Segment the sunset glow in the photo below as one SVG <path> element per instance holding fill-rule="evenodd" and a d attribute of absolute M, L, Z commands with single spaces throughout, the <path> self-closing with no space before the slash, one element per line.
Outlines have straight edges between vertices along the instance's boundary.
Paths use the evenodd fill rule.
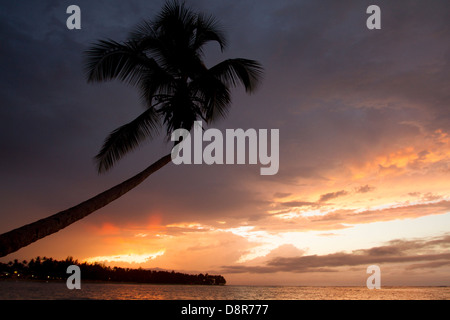
<path fill-rule="evenodd" d="M 115 263 L 120 262 L 118 263 L 140 264 L 148 262 L 153 259 L 164 254 L 165 250 L 160 251 L 155 253 L 145 254 L 129 254 L 110 256 L 100 256 L 88 258 L 84 259 L 83 262 L 92 263 L 98 262 L 109 263 L 113 262 Z"/>

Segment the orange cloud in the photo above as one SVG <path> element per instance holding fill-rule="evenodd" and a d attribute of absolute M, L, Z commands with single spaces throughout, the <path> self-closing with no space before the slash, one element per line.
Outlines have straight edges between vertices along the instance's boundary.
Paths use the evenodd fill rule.
<path fill-rule="evenodd" d="M 165 227 L 161 225 L 162 221 L 162 214 L 160 213 L 154 213 L 149 216 L 148 221 L 146 228 L 149 230 L 153 230 L 158 229 L 158 230 L 163 228 Z"/>
<path fill-rule="evenodd" d="M 121 232 L 121 228 L 114 224 L 109 222 L 105 222 L 100 225 L 101 226 L 93 225 L 89 225 L 88 227 L 92 233 L 102 236 L 115 236 L 120 234 Z"/>
<path fill-rule="evenodd" d="M 435 239 L 405 240 L 399 239 L 391 241 L 384 245 L 367 249 L 363 249 L 355 250 L 350 253 L 343 252 L 339 252 L 323 255 L 305 255 L 301 253 L 296 256 L 284 256 L 282 252 L 274 252 L 280 255 L 275 256 L 258 266 L 241 265 L 230 265 L 222 267 L 223 272 L 232 273 L 264 273 L 287 272 L 303 273 L 308 272 L 335 272 L 337 267 L 341 267 L 387 263 L 399 263 L 420 262 L 424 261 L 427 263 L 416 267 L 421 268 L 434 268 L 448 265 L 450 254 L 447 249 L 450 242 L 450 236 L 444 235 Z"/>

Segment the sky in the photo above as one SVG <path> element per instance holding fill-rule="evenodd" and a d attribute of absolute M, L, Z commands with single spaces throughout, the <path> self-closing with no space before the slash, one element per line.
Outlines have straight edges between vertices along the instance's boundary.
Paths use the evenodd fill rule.
<path fill-rule="evenodd" d="M 447 0 L 421 1 L 410 0 L 394 1 L 332 0 L 228 1 L 187 0 L 187 6 L 217 17 L 227 36 L 229 46 L 222 52 L 217 44 L 208 45 L 205 55 L 206 66 L 211 66 L 225 59 L 238 57 L 258 60 L 264 67 L 264 80 L 255 94 L 247 95 L 242 88 L 233 89 L 233 101 L 228 117 L 208 126 L 221 130 L 241 128 L 279 129 L 279 172 L 275 175 L 260 175 L 260 165 L 167 165 L 129 193 L 73 225 L 2 258 L 0 262 L 44 256 L 62 259 L 71 256 L 81 261 L 98 261 L 112 266 L 156 268 L 193 273 L 222 274 L 231 285 L 366 285 L 368 265 L 379 265 L 382 285 L 450 285 L 450 6 Z M 165 1 L 0 1 L 0 11 L 0 234 L 71 207 L 132 176 L 172 150 L 163 135 L 145 143 L 140 149 L 125 157 L 109 173 L 98 175 L 93 161 L 108 133 L 139 115 L 144 109 L 136 89 L 119 82 L 87 84 L 83 63 L 83 52 L 98 39 L 125 40 L 131 29 L 144 20 L 155 18 Z M 81 30 L 68 30 L 66 8 L 74 3 L 81 8 Z M 368 30 L 366 8 L 374 3 L 381 8 L 381 30 Z"/>

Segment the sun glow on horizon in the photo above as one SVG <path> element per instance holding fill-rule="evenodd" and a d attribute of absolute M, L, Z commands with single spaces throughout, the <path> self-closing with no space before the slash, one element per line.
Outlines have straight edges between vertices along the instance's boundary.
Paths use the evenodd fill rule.
<path fill-rule="evenodd" d="M 132 264 L 133 263 L 138 264 L 145 263 L 158 257 L 164 255 L 166 249 L 163 249 L 155 253 L 137 254 L 124 254 L 120 255 L 102 256 L 92 257 L 82 260 L 87 263 L 104 262 L 123 262 Z"/>

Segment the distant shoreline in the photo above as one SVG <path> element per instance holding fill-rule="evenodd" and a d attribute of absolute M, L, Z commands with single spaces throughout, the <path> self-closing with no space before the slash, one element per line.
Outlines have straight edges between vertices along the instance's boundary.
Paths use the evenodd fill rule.
<path fill-rule="evenodd" d="M 208 286 L 210 285 L 198 284 L 194 284 L 172 283 L 160 283 L 138 282 L 112 281 L 110 280 L 82 280 L 82 283 L 97 284 L 128 284 L 133 285 L 137 284 L 141 285 L 155 285 L 172 286 L 170 285 L 179 286 Z M 43 279 L 17 278 L 0 278 L 0 282 L 22 282 L 45 283 L 66 283 L 67 279 L 51 279 L 47 280 Z M 213 285 L 216 286 L 228 286 L 225 284 Z M 241 286 L 247 286 L 246 284 Z M 240 286 L 239 284 L 235 286 Z"/>
<path fill-rule="evenodd" d="M 268 285 L 260 284 L 262 285 L 244 284 L 222 284 L 220 285 L 216 285 L 214 286 L 243 287 L 277 287 L 310 288 L 367 288 L 363 285 L 358 286 L 356 285 L 271 285 L 273 284 Z M 202 284 L 188 284 L 166 283 L 158 283 L 136 282 L 126 282 L 106 280 L 83 280 L 83 283 L 97 284 L 132 284 L 155 285 L 162 285 L 189 286 L 206 286 Z M 49 279 L 51 280 L 22 278 L 23 279 L 15 278 L 0 278 L 0 282 L 14 282 L 57 283 L 65 283 L 67 279 Z M 382 289 L 403 288 L 450 288 L 450 285 L 387 285 L 382 287 Z"/>
<path fill-rule="evenodd" d="M 80 268 L 81 278 L 84 282 L 113 283 L 130 283 L 188 285 L 225 285 L 226 281 L 224 277 L 220 275 L 198 274 L 194 275 L 171 271 L 162 271 L 150 270 L 139 268 L 137 269 L 106 266 L 98 263 L 80 263 L 71 257 L 61 261 L 55 260 L 51 258 L 43 258 L 37 257 L 28 261 L 20 262 L 17 260 L 6 263 L 0 263 L 0 280 L 7 280 L 5 279 L 24 281 L 24 280 L 35 281 L 66 281 L 72 272 L 67 273 L 68 267 L 75 265 Z"/>

